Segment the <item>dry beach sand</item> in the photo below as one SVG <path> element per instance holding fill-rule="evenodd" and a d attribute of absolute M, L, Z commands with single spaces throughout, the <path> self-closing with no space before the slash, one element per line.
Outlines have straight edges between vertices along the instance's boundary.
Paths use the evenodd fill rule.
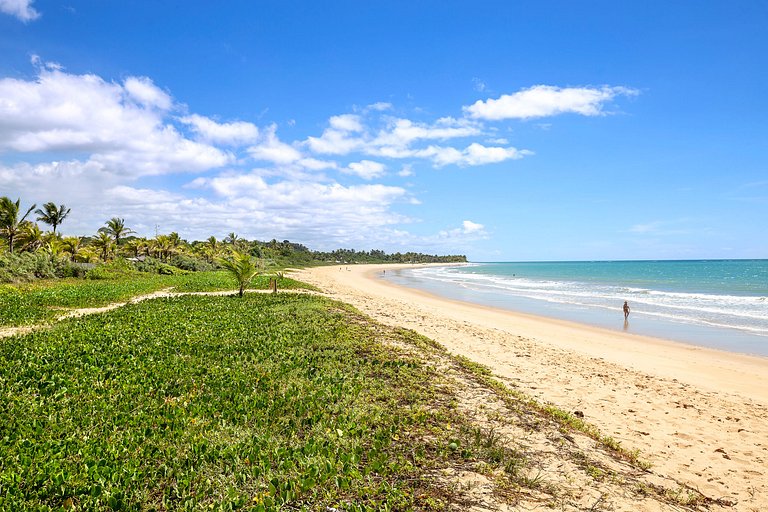
<path fill-rule="evenodd" d="M 696 489 L 708 497 L 735 503 L 729 507 L 712 506 L 717 510 L 768 511 L 768 358 L 745 356 L 587 326 L 453 301 L 391 284 L 380 278 L 382 271 L 394 266 L 361 265 L 345 267 L 332 266 L 297 271 L 296 277 L 317 286 L 333 298 L 349 303 L 382 323 L 413 329 L 439 342 L 452 353 L 462 355 L 487 366 L 508 385 L 566 410 L 583 412 L 585 419 L 629 449 L 641 449 L 642 457 L 652 463 L 652 471 Z"/>

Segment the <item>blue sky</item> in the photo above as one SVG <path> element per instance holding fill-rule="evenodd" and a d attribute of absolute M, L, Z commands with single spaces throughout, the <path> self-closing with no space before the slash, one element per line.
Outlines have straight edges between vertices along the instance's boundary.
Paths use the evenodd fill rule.
<path fill-rule="evenodd" d="M 0 193 L 29 204 L 52 201 L 73 207 L 63 234 L 93 234 L 109 217 L 118 216 L 143 236 L 176 231 L 189 241 L 233 232 L 250 239 L 290 239 L 317 249 L 350 248 L 466 254 L 475 261 L 530 260 L 740 258 L 768 258 L 768 96 L 768 4 L 759 1 L 685 2 L 450 2 L 177 2 L 0 0 Z"/>

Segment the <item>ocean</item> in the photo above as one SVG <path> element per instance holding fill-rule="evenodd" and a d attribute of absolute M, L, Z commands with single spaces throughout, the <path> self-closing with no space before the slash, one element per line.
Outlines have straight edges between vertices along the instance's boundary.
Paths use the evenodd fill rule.
<path fill-rule="evenodd" d="M 381 277 L 400 285 L 416 288 L 453 299 L 662 338 L 734 352 L 768 356 L 768 260 L 700 260 L 696 261 L 620 261 L 474 263 L 458 266 L 426 266 L 390 271 Z M 629 318 L 625 323 L 622 306 L 626 299 L 632 309 Z"/>

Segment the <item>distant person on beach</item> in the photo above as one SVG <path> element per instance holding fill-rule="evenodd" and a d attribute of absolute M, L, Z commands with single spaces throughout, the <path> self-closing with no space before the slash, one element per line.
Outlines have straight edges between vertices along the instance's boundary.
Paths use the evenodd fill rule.
<path fill-rule="evenodd" d="M 629 318 L 628 317 L 630 313 L 630 308 L 627 301 L 625 301 L 623 307 L 623 309 L 625 320 Z"/>

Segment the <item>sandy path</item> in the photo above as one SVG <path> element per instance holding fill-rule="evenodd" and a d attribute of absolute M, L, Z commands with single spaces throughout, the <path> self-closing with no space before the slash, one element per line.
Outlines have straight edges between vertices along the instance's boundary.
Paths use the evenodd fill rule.
<path fill-rule="evenodd" d="M 729 510 L 768 511 L 768 358 L 750 357 L 494 309 L 448 300 L 389 284 L 378 277 L 385 266 L 372 266 L 326 267 L 303 270 L 294 274 L 300 279 L 315 285 L 335 298 L 351 304 L 381 322 L 413 329 L 440 342 L 449 350 L 491 367 L 495 374 L 530 395 L 572 411 L 582 411 L 586 419 L 630 449 L 640 449 L 655 471 L 698 489 L 707 497 L 729 499 L 737 504 Z"/>

